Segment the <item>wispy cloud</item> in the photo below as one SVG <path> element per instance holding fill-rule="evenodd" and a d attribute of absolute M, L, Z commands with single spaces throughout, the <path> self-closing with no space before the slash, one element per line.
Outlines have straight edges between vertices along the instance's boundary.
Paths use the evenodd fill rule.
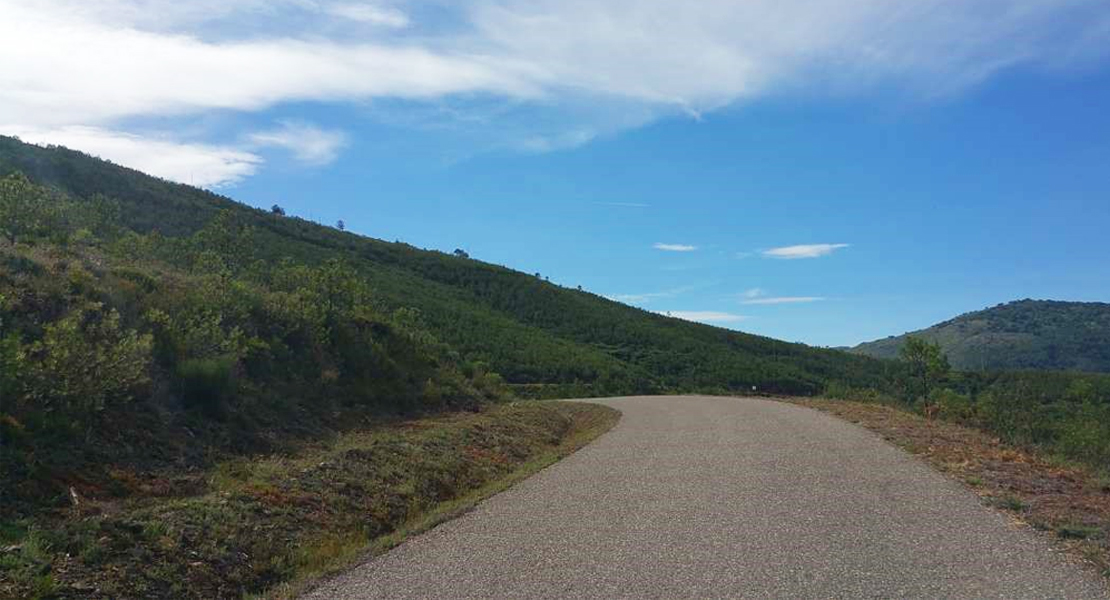
<path fill-rule="evenodd" d="M 53 128 L 34 128 L 15 126 L 0 126 L 0 132 L 20 137 L 23 141 L 40 145 L 55 144 L 77 149 L 169 180 L 204 187 L 218 187 L 233 184 L 255 173 L 263 162 L 262 156 L 235 147 L 181 142 L 158 136 L 141 136 L 95 127 L 72 126 Z"/>
<path fill-rule="evenodd" d="M 766 295 L 767 293 L 764 289 L 757 287 L 751 288 L 745 291 L 741 294 L 743 298 L 751 299 L 758 298 Z"/>
<path fill-rule="evenodd" d="M 374 4 L 354 2 L 342 2 L 344 3 L 328 4 L 323 7 L 324 13 L 362 23 L 398 29 L 407 27 L 410 22 L 408 16 L 403 12 L 395 8 L 381 6 Z"/>
<path fill-rule="evenodd" d="M 619 294 L 606 297 L 619 302 L 628 303 L 646 303 L 655 300 L 675 297 L 690 291 L 695 288 L 692 286 L 686 286 L 658 292 L 634 294 Z"/>
<path fill-rule="evenodd" d="M 136 119 L 254 112 L 302 102 L 359 103 L 379 99 L 398 99 L 418 109 L 453 99 L 471 99 L 476 107 L 503 104 L 528 107 L 527 127 L 510 147 L 541 152 L 585 144 L 598 137 L 672 115 L 700 116 L 710 111 L 788 90 L 817 96 L 894 87 L 924 99 L 961 92 L 1000 72 L 1022 66 L 1048 69 L 1105 59 L 1110 51 L 1110 6 L 1103 0 L 904 0 L 900 1 L 716 0 L 680 4 L 661 0 L 471 0 L 436 4 L 435 19 L 423 22 L 388 3 L 369 0 L 6 0 L 0 27 L 0 56 L 20 58 L 0 62 L 0 114 L 8 124 L 54 131 L 79 125 L 119 131 Z M 494 119 L 483 131 L 500 132 L 505 122 Z"/>
<path fill-rule="evenodd" d="M 826 256 L 832 253 L 836 250 L 849 247 L 850 244 L 839 243 L 835 244 L 811 244 L 780 247 L 762 251 L 762 255 L 769 258 L 782 259 L 799 259 L 816 258 Z"/>
<path fill-rule="evenodd" d="M 570 131 L 547 135 L 541 135 L 531 136 L 517 144 L 518 148 L 527 152 L 542 153 L 575 148 L 586 144 L 596 138 L 598 132 L 588 129 L 577 129 Z"/>
<path fill-rule="evenodd" d="M 697 247 L 693 245 L 664 243 L 654 243 L 653 248 L 664 251 L 675 252 L 691 252 L 697 250 Z"/>
<path fill-rule="evenodd" d="M 308 123 L 295 121 L 282 121 L 276 129 L 252 133 L 248 137 L 250 143 L 262 147 L 280 147 L 291 151 L 298 161 L 310 165 L 318 166 L 328 164 L 336 159 L 340 151 L 348 142 L 346 134 L 340 131 L 324 130 Z"/>
<path fill-rule="evenodd" d="M 733 323 L 745 320 L 751 317 L 731 313 L 714 311 L 668 311 L 659 313 L 672 317 L 690 321 L 714 324 L 723 323 Z"/>
<path fill-rule="evenodd" d="M 825 300 L 825 297 L 807 297 L 796 296 L 792 297 L 763 297 L 751 298 L 741 301 L 745 305 L 772 305 L 783 304 L 806 303 L 816 302 Z"/>

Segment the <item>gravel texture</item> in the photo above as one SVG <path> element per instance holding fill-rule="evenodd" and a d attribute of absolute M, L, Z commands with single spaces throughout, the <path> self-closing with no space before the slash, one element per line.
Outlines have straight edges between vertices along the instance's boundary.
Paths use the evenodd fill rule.
<path fill-rule="evenodd" d="M 485 502 L 472 511 L 318 586 L 306 599 L 403 598 L 622 598 L 626 597 L 843 598 L 1110 598 L 1100 576 L 1054 552 L 1047 540 L 986 507 L 972 493 L 865 430 L 816 411 L 773 401 L 711 397 L 647 397 L 591 400 L 620 409 L 624 417 L 614 429 L 575 454 Z"/>

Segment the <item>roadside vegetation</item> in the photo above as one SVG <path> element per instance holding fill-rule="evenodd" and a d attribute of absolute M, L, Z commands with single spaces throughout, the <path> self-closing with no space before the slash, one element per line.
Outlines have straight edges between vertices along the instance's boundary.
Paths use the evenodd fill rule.
<path fill-rule="evenodd" d="M 611 427 L 618 417 L 617 411 L 597 405 L 532 401 L 491 406 L 477 413 L 467 412 L 401 422 L 337 435 L 326 442 L 308 444 L 294 453 L 222 460 L 209 469 L 176 476 L 188 482 L 116 473 L 121 494 L 112 498 L 82 498 L 54 517 L 9 521 L 2 531 L 0 596 L 14 598 L 240 598 L 246 595 L 289 596 L 312 578 L 336 570 L 365 555 L 368 549 L 381 550 L 472 505 L 475 501 L 567 454 Z"/>
<path fill-rule="evenodd" d="M 856 388 L 835 383 L 829 385 L 823 397 L 882 404 L 918 413 L 930 419 L 937 419 L 968 426 L 990 433 L 1011 446 L 1033 449 L 1064 461 L 1076 462 L 1097 470 L 1110 472 L 1110 376 L 1103 374 L 1025 371 L 988 373 L 952 371 L 939 344 L 910 336 L 901 348 L 899 373 L 879 388 Z"/>

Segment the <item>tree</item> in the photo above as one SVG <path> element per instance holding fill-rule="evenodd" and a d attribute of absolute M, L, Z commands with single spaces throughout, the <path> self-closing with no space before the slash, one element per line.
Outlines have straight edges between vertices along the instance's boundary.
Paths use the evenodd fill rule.
<path fill-rule="evenodd" d="M 48 191 L 42 187 L 35 185 L 21 173 L 16 172 L 0 180 L 0 233 L 11 245 L 15 245 L 19 238 L 37 233 L 48 225 L 50 214 L 50 200 Z"/>
<path fill-rule="evenodd" d="M 194 234 L 193 241 L 198 254 L 194 259 L 198 266 L 222 263 L 235 270 L 243 268 L 253 260 L 255 251 L 254 230 L 243 218 L 230 210 L 224 209 L 219 212 L 205 227 Z M 204 256 L 204 251 L 209 251 L 210 255 Z M 199 268 L 202 273 L 207 269 Z"/>
<path fill-rule="evenodd" d="M 285 216 L 286 214 L 285 210 L 275 203 L 271 208 L 271 213 L 278 216 Z"/>
<path fill-rule="evenodd" d="M 343 220 L 338 220 L 335 227 L 341 231 L 345 231 L 345 224 Z"/>
<path fill-rule="evenodd" d="M 900 358 L 909 365 L 912 381 L 920 382 L 921 396 L 928 404 L 931 390 L 937 382 L 947 375 L 950 369 L 947 357 L 941 349 L 940 345 L 915 336 L 908 336 L 900 352 Z"/>
<path fill-rule="evenodd" d="M 97 302 L 76 308 L 61 319 L 45 326 L 42 340 L 30 344 L 24 359 L 29 362 L 31 396 L 41 409 L 54 409 L 87 415 L 101 410 L 110 402 L 131 400 L 133 392 L 147 383 L 152 347 L 152 336 L 121 327 L 119 314 L 114 309 L 106 310 Z"/>
<path fill-rule="evenodd" d="M 460 258 L 469 258 L 469 254 L 463 250 L 458 248 L 454 250 L 453 255 Z"/>
<path fill-rule="evenodd" d="M 7 332 L 5 328 L 4 313 L 6 305 L 6 297 L 0 293 L 0 399 L 14 397 L 17 391 L 19 379 L 20 356 L 20 340 L 15 331 Z M 0 401 L 0 411 L 4 411 L 4 407 Z"/>

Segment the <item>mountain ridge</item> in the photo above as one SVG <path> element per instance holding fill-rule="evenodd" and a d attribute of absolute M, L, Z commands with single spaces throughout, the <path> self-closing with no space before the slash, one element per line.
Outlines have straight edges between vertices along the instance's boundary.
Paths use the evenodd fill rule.
<path fill-rule="evenodd" d="M 879 358 L 895 358 L 906 337 L 913 335 L 940 344 L 954 367 L 965 370 L 1058 370 L 1110 373 L 1110 303 L 1051 300 L 1036 300 L 1027 298 L 965 313 L 923 329 L 860 344 L 849 350 L 854 353 Z"/>

